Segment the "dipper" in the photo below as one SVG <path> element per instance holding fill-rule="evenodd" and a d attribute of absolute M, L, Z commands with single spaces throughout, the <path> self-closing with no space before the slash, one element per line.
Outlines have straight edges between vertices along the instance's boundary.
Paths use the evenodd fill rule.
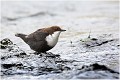
<path fill-rule="evenodd" d="M 65 31 L 67 31 L 62 29 L 58 26 L 53 26 L 51 27 L 39 29 L 36 31 L 28 35 L 23 34 L 19 33 L 15 34 L 15 36 L 20 37 L 23 41 L 29 45 L 31 49 L 37 52 L 45 52 L 51 49 L 57 44 L 59 36 L 61 32 Z"/>

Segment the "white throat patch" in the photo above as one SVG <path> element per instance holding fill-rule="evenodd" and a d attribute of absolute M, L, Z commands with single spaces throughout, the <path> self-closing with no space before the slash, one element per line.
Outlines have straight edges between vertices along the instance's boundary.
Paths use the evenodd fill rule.
<path fill-rule="evenodd" d="M 59 36 L 61 32 L 62 31 L 58 31 L 54 32 L 52 35 L 48 35 L 46 38 L 47 44 L 52 47 L 53 47 L 57 44 Z"/>

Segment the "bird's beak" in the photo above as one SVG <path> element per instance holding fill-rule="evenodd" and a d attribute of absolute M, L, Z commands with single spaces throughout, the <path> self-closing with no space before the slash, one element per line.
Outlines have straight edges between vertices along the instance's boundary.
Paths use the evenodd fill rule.
<path fill-rule="evenodd" d="M 65 31 L 67 30 L 63 30 L 62 28 L 61 32 Z"/>

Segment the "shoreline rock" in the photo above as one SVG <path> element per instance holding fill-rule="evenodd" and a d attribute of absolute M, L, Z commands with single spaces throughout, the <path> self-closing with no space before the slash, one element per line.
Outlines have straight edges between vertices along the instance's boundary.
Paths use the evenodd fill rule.
<path fill-rule="evenodd" d="M 60 55 L 54 54 L 50 52 L 51 53 L 41 53 L 39 54 L 36 52 L 30 55 L 26 55 L 28 54 L 24 52 L 26 51 L 21 50 L 17 45 L 13 43 L 10 39 L 6 38 L 1 41 L 1 45 L 4 46 L 2 45 L 6 46 L 4 48 L 0 48 L 6 51 L 6 50 L 9 52 L 5 54 L 7 55 L 1 56 L 1 74 L 2 72 L 1 76 L 16 75 L 25 74 L 29 74 L 35 76 L 47 74 L 49 75 L 50 74 L 55 74 L 62 75 L 66 70 L 66 73 L 69 72 L 69 78 L 72 73 L 77 74 L 74 76 L 80 76 L 76 78 L 79 78 L 77 79 L 84 78 L 84 79 L 88 77 L 85 77 L 79 75 L 86 73 L 87 74 L 86 72 L 88 72 L 88 73 L 92 71 L 92 72 L 96 72 L 94 73 L 95 75 L 97 71 L 98 72 L 97 74 L 102 75 L 100 74 L 99 73 L 100 71 L 104 71 L 105 74 L 111 74 L 115 75 L 115 79 L 116 79 L 120 78 L 116 75 L 119 75 L 119 72 L 117 72 L 109 68 L 104 65 L 100 65 L 99 63 L 94 63 L 87 66 L 86 65 L 82 65 L 82 67 L 81 67 L 75 70 L 78 70 L 74 72 L 74 67 L 69 66 L 74 64 L 72 63 L 76 62 L 79 63 L 79 61 L 73 60 L 74 61 L 69 60 L 64 60 L 60 58 Z M 92 40 L 95 41 L 97 40 Z"/>

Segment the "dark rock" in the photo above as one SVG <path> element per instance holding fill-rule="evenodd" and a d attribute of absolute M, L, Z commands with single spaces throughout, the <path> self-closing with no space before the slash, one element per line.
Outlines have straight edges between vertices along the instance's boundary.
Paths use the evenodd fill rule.
<path fill-rule="evenodd" d="M 96 38 L 91 38 L 91 40 L 95 41 L 99 39 Z"/>
<path fill-rule="evenodd" d="M 6 55 L 8 56 L 1 56 L 1 60 L 5 60 L 5 59 L 13 57 L 10 55 Z"/>
<path fill-rule="evenodd" d="M 13 73 L 12 69 L 8 69 L 8 70 L 3 71 L 5 70 L 1 70 L 2 75 L 0 76 L 9 75 L 13 75 Z"/>
<path fill-rule="evenodd" d="M 112 41 L 114 40 L 107 40 L 109 41 L 104 41 L 100 43 L 97 45 L 95 46 L 101 46 L 101 45 Z"/>
<path fill-rule="evenodd" d="M 47 55 L 46 57 L 57 58 L 55 57 L 60 57 L 60 55 Z"/>
<path fill-rule="evenodd" d="M 51 68 L 47 68 L 41 67 L 40 70 L 49 72 L 54 71 L 57 69 Z"/>
<path fill-rule="evenodd" d="M 22 58 L 26 55 L 28 55 L 24 52 L 21 52 L 23 53 L 12 55 L 20 58 Z"/>
<path fill-rule="evenodd" d="M 91 71 L 97 71 L 101 70 L 104 71 L 108 71 L 112 73 L 116 73 L 119 74 L 119 72 L 117 72 L 109 68 L 104 65 L 99 65 L 98 63 L 94 63 L 94 64 L 89 65 L 91 66 L 85 66 L 87 65 L 82 66 L 82 68 L 78 70 Z"/>
<path fill-rule="evenodd" d="M 115 40 L 101 40 L 103 41 L 96 39 L 92 39 L 88 42 L 84 42 L 85 46 L 91 48 L 89 47 L 93 47 L 100 46 L 109 42 L 113 41 Z"/>
<path fill-rule="evenodd" d="M 20 63 L 18 64 L 1 64 L 2 67 L 6 69 L 13 67 L 18 67 L 18 68 L 22 66 L 24 66 Z"/>
<path fill-rule="evenodd" d="M 71 70 L 71 68 L 67 66 L 66 66 L 62 69 L 65 70 Z"/>
<path fill-rule="evenodd" d="M 100 65 L 96 63 L 92 65 L 89 65 L 93 67 L 93 70 L 104 70 L 108 71 L 112 73 L 118 73 L 119 75 L 119 72 L 117 72 L 109 68 L 104 65 Z"/>
<path fill-rule="evenodd" d="M 12 45 L 13 43 L 10 39 L 6 38 L 0 41 L 0 49 L 5 49 L 9 46 L 7 45 Z"/>
<path fill-rule="evenodd" d="M 119 47 L 120 45 L 116 45 Z"/>

